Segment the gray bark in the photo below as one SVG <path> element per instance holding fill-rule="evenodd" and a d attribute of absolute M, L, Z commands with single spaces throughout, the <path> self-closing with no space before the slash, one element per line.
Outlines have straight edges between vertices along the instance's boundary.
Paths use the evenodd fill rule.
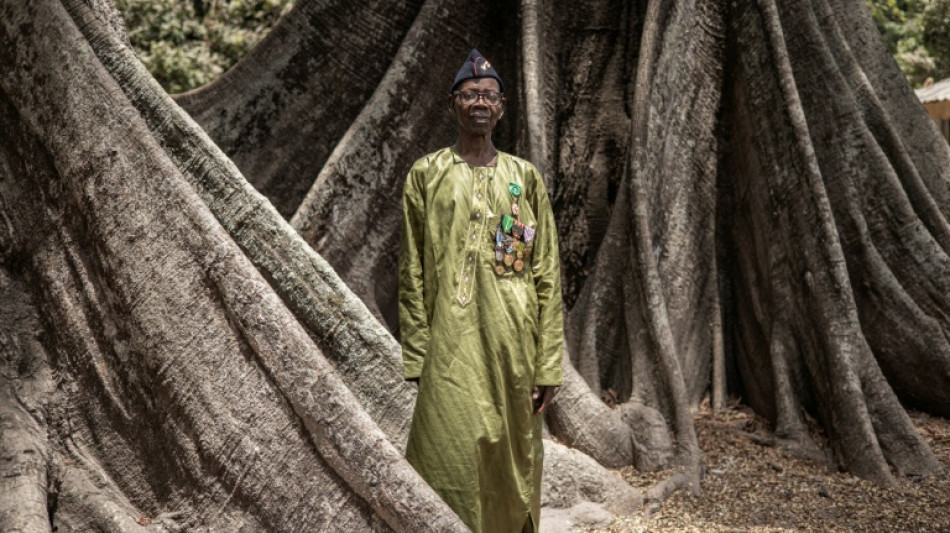
<path fill-rule="evenodd" d="M 452 530 L 464 527 L 401 458 L 415 394 L 401 379 L 395 325 L 395 261 L 402 177 L 413 159 L 455 140 L 443 93 L 468 47 L 479 46 L 506 79 L 510 102 L 497 144 L 535 160 L 549 184 L 561 239 L 568 340 L 564 387 L 547 417 L 552 433 L 569 448 L 546 441 L 545 502 L 562 507 L 595 500 L 620 513 L 697 483 L 701 466 L 691 411 L 709 390 L 711 374 L 773 421 L 776 441 L 803 456 L 827 460 L 807 434 L 803 413 L 816 415 L 830 438 L 833 461 L 883 485 L 897 482 L 893 474 L 934 474 L 943 470 L 911 424 L 901 401 L 945 416 L 950 402 L 950 153 L 885 50 L 861 0 L 587 2 L 562 8 L 550 2 L 302 2 L 245 60 L 212 85 L 178 97 L 187 114 L 158 87 L 132 55 L 116 12 L 104 2 L 0 2 L 0 241 L 0 455 L 0 520 L 30 532 L 61 528 L 112 530 Z M 658 469 L 673 463 L 685 468 L 641 495 L 606 472 L 601 465 Z"/>
<path fill-rule="evenodd" d="M 796 453 L 825 460 L 805 430 L 803 411 L 817 416 L 832 437 L 834 460 L 854 472 L 889 484 L 888 463 L 903 471 L 939 471 L 897 400 L 945 414 L 950 378 L 946 325 L 948 153 L 880 41 L 864 5 L 857 1 L 703 3 L 684 0 L 628 3 L 602 0 L 556 8 L 549 2 L 465 6 L 471 23 L 458 28 L 461 9 L 449 3 L 442 12 L 423 5 L 378 87 L 327 160 L 293 220 L 308 242 L 321 252 L 375 314 L 394 325 L 396 226 L 401 178 L 412 159 L 451 140 L 435 80 L 450 79 L 457 62 L 444 50 L 483 44 L 493 12 L 520 19 L 500 41 L 508 47 L 482 49 L 500 69 L 522 106 L 507 113 L 511 124 L 497 136 L 545 169 L 559 225 L 572 370 L 549 418 L 555 436 L 606 464 L 659 468 L 673 460 L 687 465 L 695 480 L 699 464 L 690 411 L 708 392 L 713 374 L 719 404 L 724 382 L 775 423 L 776 439 Z M 669 439 L 655 436 L 656 413 L 668 420 Z M 405 104 L 398 94 L 425 95 Z"/>
<path fill-rule="evenodd" d="M 169 157 L 160 141 L 175 142 L 161 129 L 153 129 L 127 98 L 122 76 L 113 77 L 88 42 L 107 57 L 120 40 L 85 4 L 42 2 L 31 6 L 5 5 L 3 11 L 4 65 L 18 65 L 13 51 L 30 51 L 32 68 L 10 68 L 3 78 L 4 156 L 4 208 L 14 236 L 5 257 L 31 278 L 63 396 L 55 406 L 60 433 L 44 452 L 62 458 L 61 493 L 53 524 L 108 523 L 117 512 L 125 518 L 109 527 L 124 531 L 138 528 L 132 508 L 149 517 L 175 510 L 182 525 L 201 529 L 348 530 L 464 530 L 457 518 L 415 473 L 365 411 L 299 322 L 191 187 L 185 175 L 201 167 L 182 150 Z M 106 62 L 132 72 L 141 66 L 111 56 Z M 62 50 L 71 55 L 60 65 Z"/>
<path fill-rule="evenodd" d="M 66 393 L 49 401 L 55 430 L 32 422 L 4 401 L 2 446 L 17 451 L 9 473 L 23 476 L 9 502 L 36 501 L 35 506 L 8 511 L 30 531 L 52 527 L 130 531 L 148 527 L 164 530 L 452 530 L 465 528 L 401 457 L 415 392 L 401 380 L 397 343 L 321 257 L 313 251 L 184 112 L 151 80 L 114 26 L 102 23 L 102 13 L 82 2 L 45 2 L 33 7 L 5 6 L 3 36 L 34 55 L 37 68 L 11 68 L 3 89 L 3 256 L 29 284 L 39 303 L 50 359 L 4 350 L 4 359 L 21 359 L 59 376 Z M 584 480 L 584 490 L 560 489 L 565 505 L 585 496 L 618 510 L 631 511 L 638 494 L 593 463 L 567 457 L 550 465 Z M 71 50 L 69 68 L 59 68 L 53 56 L 55 49 Z M 26 377 L 14 375 L 2 392 L 27 382 Z"/>

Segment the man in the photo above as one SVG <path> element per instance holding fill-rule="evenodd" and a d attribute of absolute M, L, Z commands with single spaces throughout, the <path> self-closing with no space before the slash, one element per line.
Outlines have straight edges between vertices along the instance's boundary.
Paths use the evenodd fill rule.
<path fill-rule="evenodd" d="M 502 533 L 538 530 L 542 463 L 541 415 L 562 382 L 563 323 L 556 229 L 547 193 L 537 169 L 528 162 L 495 149 L 490 134 L 506 109 L 502 81 L 489 62 L 474 49 L 456 77 L 447 104 L 459 125 L 458 143 L 419 159 L 413 166 L 406 181 L 403 199 L 404 214 L 399 269 L 399 311 L 405 378 L 418 381 L 418 393 L 406 458 L 475 533 Z"/>

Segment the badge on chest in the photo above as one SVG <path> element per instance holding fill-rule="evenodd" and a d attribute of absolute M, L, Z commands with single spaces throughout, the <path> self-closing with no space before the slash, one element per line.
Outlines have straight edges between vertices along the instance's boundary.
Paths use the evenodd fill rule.
<path fill-rule="evenodd" d="M 495 273 L 500 276 L 511 270 L 518 272 L 523 271 L 525 264 L 530 258 L 532 250 L 532 242 L 535 236 L 535 229 L 518 220 L 520 209 L 518 204 L 521 194 L 521 187 L 515 183 L 509 183 L 509 192 L 512 198 L 511 214 L 503 214 L 496 229 L 495 240 L 495 255 L 496 265 L 494 269 Z"/>

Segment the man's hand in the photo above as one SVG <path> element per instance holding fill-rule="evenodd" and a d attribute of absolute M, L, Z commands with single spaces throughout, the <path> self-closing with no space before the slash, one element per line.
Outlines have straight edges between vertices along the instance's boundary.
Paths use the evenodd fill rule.
<path fill-rule="evenodd" d="M 534 414 L 540 414 L 544 411 L 558 391 L 559 387 L 553 386 L 534 386 L 532 392 L 532 399 L 535 407 Z"/>

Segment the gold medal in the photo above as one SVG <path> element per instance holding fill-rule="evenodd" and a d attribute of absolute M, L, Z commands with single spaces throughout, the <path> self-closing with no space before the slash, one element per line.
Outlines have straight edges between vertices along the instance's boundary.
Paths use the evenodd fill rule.
<path fill-rule="evenodd" d="M 514 261 L 514 257 L 510 254 L 506 253 L 503 261 L 505 265 L 506 266 L 510 266 L 512 265 Z"/>
<path fill-rule="evenodd" d="M 523 270 L 524 266 L 523 261 L 519 259 L 515 261 L 514 262 L 513 267 L 516 272 L 520 272 Z"/>
<path fill-rule="evenodd" d="M 495 273 L 500 276 L 504 274 L 505 272 L 505 268 L 503 265 L 499 264 L 494 269 Z"/>

